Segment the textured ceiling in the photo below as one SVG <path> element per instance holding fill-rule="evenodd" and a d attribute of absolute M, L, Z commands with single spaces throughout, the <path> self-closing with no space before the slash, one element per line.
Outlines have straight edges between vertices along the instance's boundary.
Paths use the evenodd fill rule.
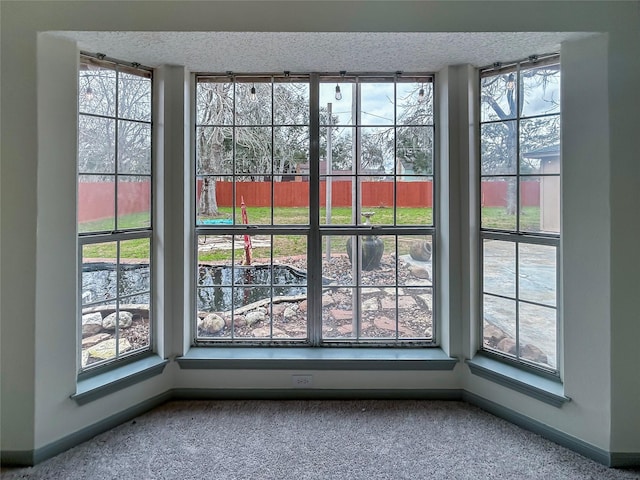
<path fill-rule="evenodd" d="M 353 72 L 380 71 L 435 72 L 447 65 L 468 64 L 483 66 L 499 61 L 505 62 L 525 58 L 530 55 L 556 52 L 563 40 L 581 38 L 588 35 L 584 33 L 533 32 L 471 33 L 397 33 L 315 32 L 311 33 L 281 32 L 55 32 L 55 34 L 76 40 L 81 50 L 93 53 L 103 53 L 110 57 L 154 67 L 164 64 L 183 65 L 194 72 L 279 72 L 287 70 L 294 72 L 336 72 L 342 70 Z"/>

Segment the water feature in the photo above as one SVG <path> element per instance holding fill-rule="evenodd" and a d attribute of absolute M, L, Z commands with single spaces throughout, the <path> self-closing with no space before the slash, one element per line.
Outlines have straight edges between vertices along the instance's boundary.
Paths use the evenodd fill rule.
<path fill-rule="evenodd" d="M 307 275 L 305 271 L 286 265 L 219 266 L 198 265 L 198 284 L 197 307 L 199 311 L 229 311 L 234 304 L 235 308 L 266 298 L 281 296 L 306 295 Z M 120 284 L 118 289 L 118 277 L 116 264 L 107 262 L 83 263 L 82 278 L 82 304 L 114 301 L 118 292 L 124 304 L 149 304 L 150 279 L 149 264 L 120 264 Z"/>
<path fill-rule="evenodd" d="M 200 265 L 198 271 L 198 311 L 226 311 L 231 310 L 232 305 L 237 308 L 269 297 L 302 295 L 306 294 L 306 287 L 307 277 L 306 272 L 287 265 L 281 265 L 223 266 L 218 266 Z"/>
<path fill-rule="evenodd" d="M 150 269 L 148 263 L 124 263 L 119 266 L 120 272 L 119 289 L 118 285 L 118 270 L 115 263 L 105 262 L 83 263 L 82 270 L 82 303 L 84 304 L 115 299 L 118 293 L 123 302 L 129 304 L 149 304 L 150 279 Z"/>

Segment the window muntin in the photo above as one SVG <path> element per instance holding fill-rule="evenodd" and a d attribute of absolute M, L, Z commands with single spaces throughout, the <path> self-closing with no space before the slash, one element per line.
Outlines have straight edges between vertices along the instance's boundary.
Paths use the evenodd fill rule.
<path fill-rule="evenodd" d="M 431 256 L 433 232 L 433 85 L 431 77 L 365 76 L 329 76 L 316 79 L 306 75 L 236 76 L 197 76 L 196 89 L 196 162 L 197 310 L 195 326 L 195 343 L 224 342 L 266 344 L 430 344 L 434 343 Z M 370 250 L 376 245 L 384 245 L 383 259 L 370 266 Z M 413 246 L 429 259 L 405 264 Z M 311 131 L 309 120 L 313 114 L 319 117 L 319 130 Z M 319 158 L 312 158 L 310 144 L 319 144 Z M 297 271 L 298 279 L 276 280 L 291 274 L 291 270 Z M 336 85 L 342 88 L 342 100 L 335 100 Z M 309 98 L 312 90 L 319 92 L 318 98 Z M 247 264 L 247 250 L 251 253 L 251 268 Z M 323 281 L 306 282 L 309 277 Z M 396 266 L 395 257 L 404 259 Z M 318 191 L 316 200 L 309 196 Z"/>
<path fill-rule="evenodd" d="M 128 66 L 112 61 L 100 60 L 82 55 L 80 61 L 79 84 L 78 173 L 78 189 L 79 301 L 80 371 L 84 372 L 134 354 L 150 350 L 152 346 L 151 328 L 152 222 L 151 99 L 152 79 L 150 70 Z"/>
<path fill-rule="evenodd" d="M 482 296 L 482 350 L 554 373 L 558 371 L 559 330 L 558 299 L 558 286 L 560 231 L 560 65 L 557 55 L 541 59 L 533 58 L 504 68 L 498 65 L 481 72 L 480 179 Z"/>

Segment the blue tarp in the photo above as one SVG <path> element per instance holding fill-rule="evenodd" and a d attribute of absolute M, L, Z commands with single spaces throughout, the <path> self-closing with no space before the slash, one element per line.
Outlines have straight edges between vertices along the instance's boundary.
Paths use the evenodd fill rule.
<path fill-rule="evenodd" d="M 234 220 L 230 219 L 206 219 L 204 220 L 200 220 L 199 222 L 200 224 L 209 225 L 228 224 L 232 224 Z"/>

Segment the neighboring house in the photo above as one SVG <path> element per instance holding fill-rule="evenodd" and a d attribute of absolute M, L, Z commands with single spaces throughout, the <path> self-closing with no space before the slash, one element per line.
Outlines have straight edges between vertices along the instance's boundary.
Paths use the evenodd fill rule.
<path fill-rule="evenodd" d="M 539 178 L 540 188 L 540 229 L 544 231 L 560 232 L 560 203 L 561 191 L 560 178 L 555 175 L 560 173 L 560 145 L 556 144 L 521 154 L 523 158 L 540 161 L 539 172 L 542 176 Z M 554 175 L 552 176 L 543 176 L 545 175 Z"/>

